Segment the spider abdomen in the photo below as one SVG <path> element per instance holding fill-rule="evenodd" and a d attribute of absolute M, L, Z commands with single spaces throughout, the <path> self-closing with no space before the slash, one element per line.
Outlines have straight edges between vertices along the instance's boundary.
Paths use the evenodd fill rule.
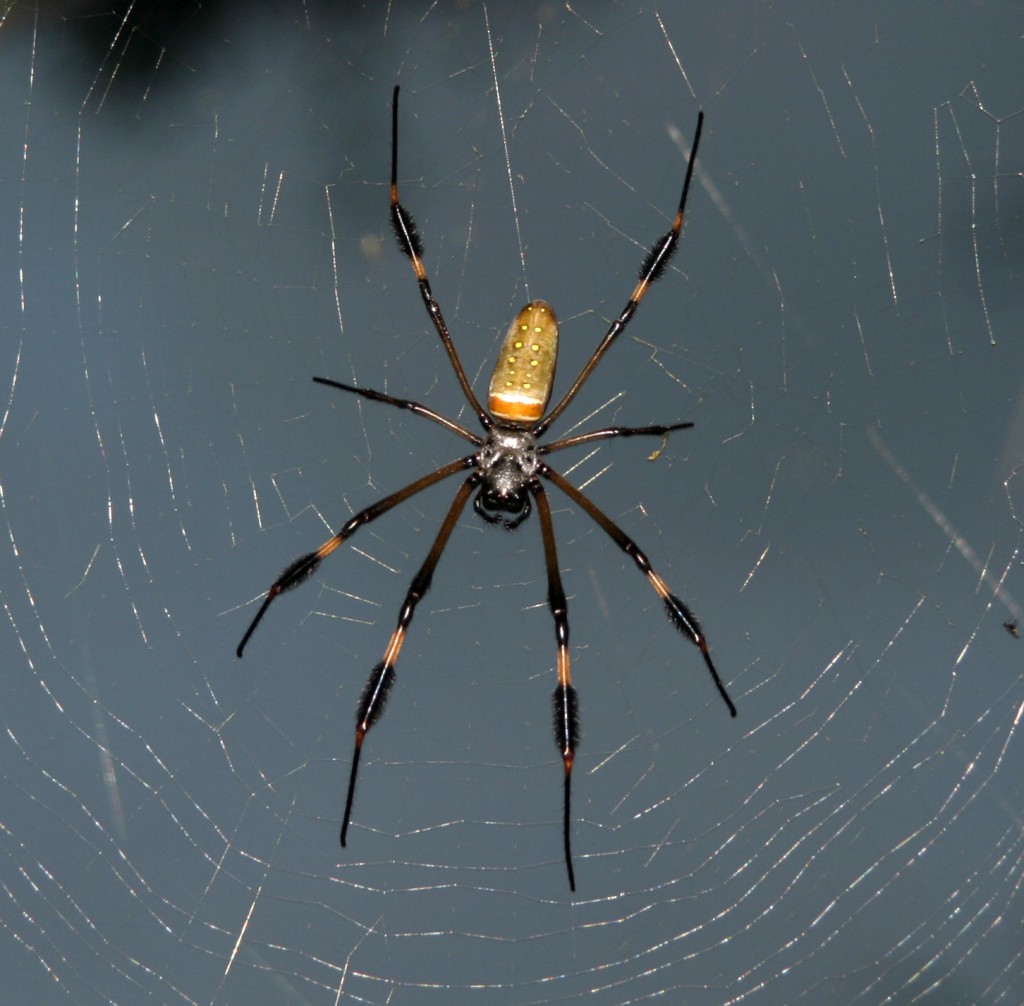
<path fill-rule="evenodd" d="M 517 315 L 508 328 L 492 377 L 489 390 L 489 410 L 497 418 L 506 422 L 528 424 L 539 420 L 544 413 L 551 393 L 557 354 L 558 330 L 556 315 L 546 301 L 536 300 L 526 305 Z"/>

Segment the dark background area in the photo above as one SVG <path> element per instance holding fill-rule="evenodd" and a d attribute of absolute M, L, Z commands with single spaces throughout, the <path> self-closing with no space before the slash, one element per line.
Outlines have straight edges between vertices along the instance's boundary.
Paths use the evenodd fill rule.
<path fill-rule="evenodd" d="M 709 3 L 675 9 L 630 4 L 287 3 L 109 6 L 8 4 L 0 33 L 0 539 L 5 693 L 0 771 L 0 966 L 12 1003 L 550 1003 L 586 995 L 591 1003 L 1012 1003 L 1022 1000 L 1022 654 L 1019 621 L 1024 105 L 1020 5 Z M 411 627 L 386 715 L 367 739 L 348 849 L 336 844 L 357 700 L 456 486 L 433 488 L 358 534 L 297 591 L 277 601 L 239 662 L 233 650 L 275 574 L 369 503 L 466 450 L 437 425 L 312 384 L 313 374 L 379 388 L 472 423 L 387 222 L 391 89 L 402 89 L 402 195 L 424 235 L 426 268 L 479 394 L 510 318 L 529 297 L 551 300 L 563 326 L 557 389 L 564 389 L 629 295 L 646 248 L 671 223 L 698 109 L 707 121 L 679 254 L 552 435 L 576 428 L 693 420 L 665 446 L 623 440 L 557 457 L 562 470 L 632 535 L 701 619 L 740 716 L 729 719 L 695 650 L 671 628 L 649 584 L 588 517 L 552 491 L 583 726 L 575 778 L 576 896 L 566 888 L 561 846 L 561 767 L 549 720 L 555 655 L 537 519 L 506 535 L 466 511 Z"/>

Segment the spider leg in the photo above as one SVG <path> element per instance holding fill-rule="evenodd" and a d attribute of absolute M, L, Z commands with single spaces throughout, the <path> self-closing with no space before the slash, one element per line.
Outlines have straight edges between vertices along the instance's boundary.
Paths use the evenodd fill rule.
<path fill-rule="evenodd" d="M 614 427 L 595 430 L 576 436 L 572 436 L 546 444 L 538 445 L 538 454 L 544 454 L 600 440 L 641 435 L 650 435 L 661 436 L 677 430 L 691 428 L 695 425 L 691 421 L 669 425 L 655 425 L 640 427 Z"/>
<path fill-rule="evenodd" d="M 344 814 L 340 832 L 340 843 L 344 848 L 351 814 L 361 749 L 366 734 L 380 717 L 395 676 L 394 668 L 417 605 L 429 589 L 434 571 L 458 519 L 470 494 L 484 477 L 478 472 L 474 472 L 464 482 L 457 493 L 427 557 L 411 583 L 400 612 L 397 625 L 388 644 L 383 660 L 373 669 L 359 701 L 354 749 Z"/>
<path fill-rule="evenodd" d="M 433 296 L 425 268 L 422 261 L 423 245 L 412 216 L 400 203 L 398 194 L 397 173 L 398 147 L 398 103 L 400 87 L 396 86 L 393 93 L 392 120 L 392 147 L 390 201 L 390 212 L 392 225 L 401 250 L 409 258 L 418 282 L 421 296 L 428 313 L 447 353 L 464 395 L 485 429 L 490 430 L 494 424 L 493 419 L 481 406 L 472 389 L 447 328 L 440 306 Z"/>
<path fill-rule="evenodd" d="M 676 248 L 683 224 L 686 203 L 701 135 L 704 116 L 702 110 L 699 114 L 678 208 L 671 228 L 654 243 L 641 265 L 638 281 L 626 305 L 616 320 L 611 324 L 601 342 L 563 398 L 533 430 L 538 437 L 543 434 L 573 399 L 605 353 L 627 325 L 649 288 L 663 273 Z"/>
<path fill-rule="evenodd" d="M 587 513 L 626 554 L 630 556 L 664 602 L 668 615 L 677 628 L 699 648 L 720 695 L 734 718 L 737 714 L 736 708 L 717 672 L 709 653 L 706 638 L 695 615 L 676 595 L 672 594 L 660 576 L 655 572 L 646 556 L 632 539 L 627 535 L 582 492 L 570 483 L 559 473 L 542 463 L 540 474 L 547 478 Z"/>
<path fill-rule="evenodd" d="M 457 423 L 417 402 L 399 398 L 378 391 L 345 384 L 327 378 L 313 377 L 314 382 L 352 393 L 369 399 L 409 410 L 415 414 L 429 419 L 478 446 L 484 442 L 481 438 Z"/>
<path fill-rule="evenodd" d="M 558 649 L 557 660 L 558 683 L 553 696 L 555 740 L 562 753 L 564 770 L 563 809 L 563 837 L 565 862 L 571 892 L 576 890 L 571 852 L 570 831 L 570 815 L 571 779 L 575 750 L 579 737 L 578 705 L 576 692 L 571 683 L 567 602 L 561 580 L 550 508 L 546 491 L 538 480 L 533 480 L 528 487 L 536 500 L 543 540 L 548 584 L 548 601 L 554 621 Z"/>
<path fill-rule="evenodd" d="M 298 558 L 285 569 L 269 589 L 258 611 L 243 636 L 236 650 L 237 657 L 241 658 L 248 642 L 272 601 L 279 595 L 299 585 L 311 575 L 322 561 L 362 526 L 369 523 L 412 496 L 451 475 L 474 465 L 476 461 L 475 454 L 456 460 L 420 478 L 389 496 L 372 504 L 356 514 L 337 532 L 317 549 Z"/>

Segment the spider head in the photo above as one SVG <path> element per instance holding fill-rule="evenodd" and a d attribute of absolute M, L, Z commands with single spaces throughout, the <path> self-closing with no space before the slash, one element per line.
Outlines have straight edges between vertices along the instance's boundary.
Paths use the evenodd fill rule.
<path fill-rule="evenodd" d="M 540 464 L 534 435 L 527 429 L 512 426 L 496 425 L 489 433 L 476 457 L 476 465 L 483 477 L 482 484 L 474 502 L 474 510 L 488 523 L 496 524 L 500 523 L 510 530 L 519 526 L 530 514 L 529 484 L 537 475 Z"/>
<path fill-rule="evenodd" d="M 485 482 L 474 499 L 474 510 L 488 523 L 496 524 L 501 523 L 508 530 L 516 529 L 531 513 L 531 505 L 528 492 L 525 488 L 503 492 L 498 488 Z"/>

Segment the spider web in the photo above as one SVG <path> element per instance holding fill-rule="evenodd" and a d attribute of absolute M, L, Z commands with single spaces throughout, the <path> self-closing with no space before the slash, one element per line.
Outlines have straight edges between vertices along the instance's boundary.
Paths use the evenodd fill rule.
<path fill-rule="evenodd" d="M 6 5 L 1 13 L 0 291 L 4 388 L 0 425 L 4 700 L 0 967 L 11 1003 L 550 1003 L 586 995 L 589 1003 L 1018 1003 L 1023 1000 L 1021 535 L 1024 96 L 1019 5 L 712 4 L 673 6 L 434 3 L 356 6 L 285 1 L 267 5 Z M 664 448 L 625 440 L 556 460 L 642 546 L 665 579 L 699 614 L 740 715 L 730 721 L 695 651 L 675 634 L 633 563 L 552 490 L 583 723 L 575 780 L 576 897 L 567 892 L 560 843 L 560 764 L 549 720 L 555 651 L 536 519 L 508 535 L 465 513 L 410 630 L 388 711 L 367 740 L 348 849 L 336 845 L 357 698 L 456 487 L 436 487 L 362 531 L 299 590 L 276 602 L 241 662 L 232 654 L 259 595 L 288 561 L 315 546 L 357 510 L 466 449 L 433 424 L 311 384 L 313 374 L 390 390 L 472 424 L 386 222 L 390 88 L 403 84 L 401 185 L 426 243 L 425 261 L 469 373 L 481 389 L 507 321 L 529 296 L 552 300 L 563 324 L 562 389 L 627 298 L 644 252 L 671 220 L 698 108 L 708 117 L 680 253 L 558 428 L 694 420 Z"/>

